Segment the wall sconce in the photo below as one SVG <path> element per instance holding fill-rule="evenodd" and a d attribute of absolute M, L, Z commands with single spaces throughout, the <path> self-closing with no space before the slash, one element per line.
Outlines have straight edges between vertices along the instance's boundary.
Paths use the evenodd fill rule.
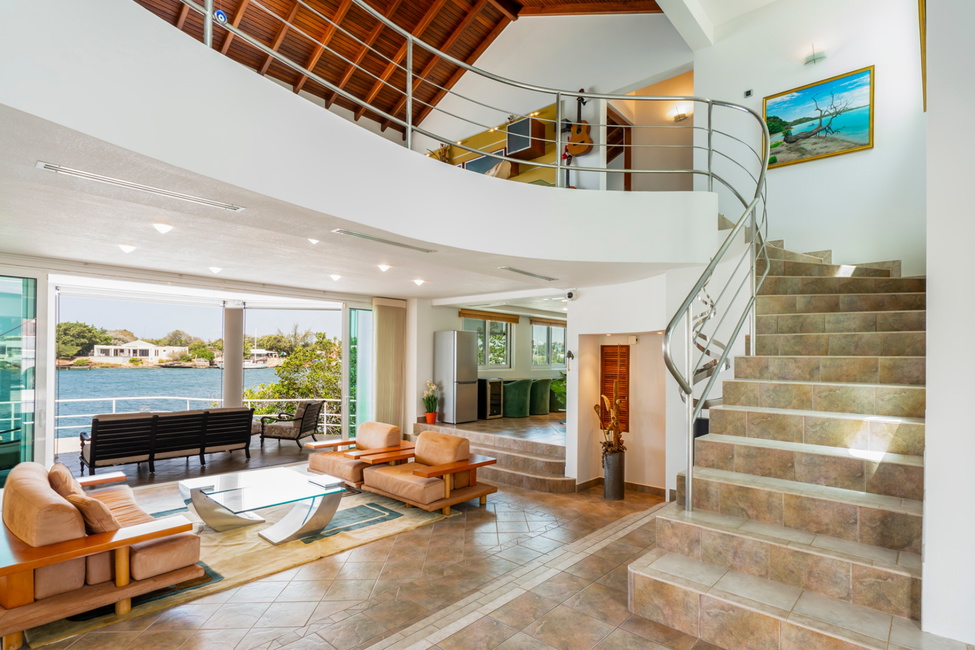
<path fill-rule="evenodd" d="M 570 350 L 568 350 L 565 355 L 566 359 L 566 371 L 569 372 L 571 371 L 571 362 L 575 357 L 574 353 Z"/>
<path fill-rule="evenodd" d="M 672 113 L 672 117 L 674 122 L 679 122 L 687 119 L 688 117 L 686 105 L 680 104 L 675 105 Z"/>
<path fill-rule="evenodd" d="M 818 62 L 827 58 L 825 52 L 821 51 L 817 52 L 814 42 L 812 45 L 812 52 L 805 58 L 804 65 L 815 64 Z"/>

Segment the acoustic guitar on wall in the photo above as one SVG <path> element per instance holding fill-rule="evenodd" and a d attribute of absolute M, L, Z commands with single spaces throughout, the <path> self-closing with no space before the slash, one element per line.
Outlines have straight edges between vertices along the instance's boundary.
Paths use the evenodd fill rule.
<path fill-rule="evenodd" d="M 567 146 L 568 153 L 574 156 L 578 156 L 585 155 L 591 152 L 593 148 L 593 141 L 590 133 L 591 129 L 590 125 L 586 122 L 582 120 L 582 107 L 587 101 L 581 96 L 577 98 L 577 119 L 575 123 L 570 126 L 570 133 Z M 580 89 L 579 93 L 584 92 L 584 89 Z"/>

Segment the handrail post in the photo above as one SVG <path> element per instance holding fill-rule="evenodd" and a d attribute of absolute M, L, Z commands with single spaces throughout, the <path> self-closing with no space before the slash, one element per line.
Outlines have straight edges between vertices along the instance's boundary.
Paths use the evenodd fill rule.
<path fill-rule="evenodd" d="M 693 489 L 692 485 L 693 479 L 694 451 L 694 430 L 693 417 L 694 407 L 693 390 L 686 397 L 685 405 L 687 428 L 687 466 L 685 480 L 685 510 L 689 512 L 693 510 Z M 685 374 L 688 382 L 692 382 L 693 372 L 693 320 L 692 315 L 693 303 L 687 307 L 685 318 L 685 335 L 686 339 Z"/>
<path fill-rule="evenodd" d="M 753 208 L 749 219 L 751 234 L 750 250 L 751 300 L 751 312 L 749 330 L 749 341 L 746 352 L 748 356 L 755 356 L 757 326 L 756 322 L 757 306 L 757 252 L 756 247 L 759 240 L 757 229 L 757 204 Z"/>
<path fill-rule="evenodd" d="M 413 40 L 408 38 L 407 42 L 406 65 L 406 111 L 405 115 L 406 119 L 406 130 L 405 134 L 406 140 L 406 149 L 412 149 L 413 113 Z"/>
<path fill-rule="evenodd" d="M 708 176 L 708 192 L 713 191 L 713 184 L 714 180 L 713 171 L 713 104 L 710 100 L 708 103 L 707 116 L 708 128 L 707 132 L 708 144 L 708 158 L 707 162 Z"/>
<path fill-rule="evenodd" d="M 555 129 L 554 133 L 555 137 L 555 156 L 556 170 L 555 187 L 563 187 L 562 180 L 562 145 L 561 141 L 562 137 L 562 92 L 556 93 L 556 110 Z"/>
<path fill-rule="evenodd" d="M 212 48 L 213 34 L 213 0 L 205 0 L 204 31 L 204 43 L 207 48 Z"/>

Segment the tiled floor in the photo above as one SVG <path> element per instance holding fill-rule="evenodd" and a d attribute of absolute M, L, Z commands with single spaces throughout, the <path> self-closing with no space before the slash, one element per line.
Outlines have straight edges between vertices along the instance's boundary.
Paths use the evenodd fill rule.
<path fill-rule="evenodd" d="M 714 646 L 630 614 L 627 609 L 627 564 L 655 545 L 654 515 L 647 512 L 660 501 L 647 495 L 627 492 L 625 501 L 604 501 L 600 488 L 573 495 L 545 494 L 502 485 L 485 508 L 463 503 L 459 515 L 425 527 L 382 540 L 171 609 L 130 620 L 48 646 L 51 650 L 99 648 L 205 649 L 313 648 L 346 650 L 360 648 L 476 649 L 499 648 L 631 648 L 701 650 Z"/>

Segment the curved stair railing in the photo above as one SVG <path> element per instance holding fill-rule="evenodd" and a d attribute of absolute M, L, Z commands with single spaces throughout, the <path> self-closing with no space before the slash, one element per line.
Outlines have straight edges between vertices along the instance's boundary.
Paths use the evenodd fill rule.
<path fill-rule="evenodd" d="M 742 346 L 742 329 L 750 321 L 749 349 L 754 347 L 756 295 L 769 270 L 765 238 L 767 227 L 765 188 L 770 136 L 764 120 L 751 109 L 732 103 L 690 96 L 648 96 L 588 93 L 549 88 L 501 77 L 463 62 L 413 36 L 362 0 L 351 1 L 401 39 L 406 56 L 389 58 L 303 0 L 296 3 L 362 47 L 388 62 L 387 69 L 399 73 L 378 75 L 338 52 L 257 0 L 249 0 L 249 5 L 322 50 L 319 61 L 332 56 L 346 68 L 346 79 L 352 69 L 375 80 L 375 86 L 402 95 L 392 114 L 370 105 L 369 101 L 333 83 L 278 51 L 265 35 L 250 34 L 228 22 L 214 21 L 213 0 L 202 5 L 192 0 L 178 0 L 204 18 L 203 42 L 212 47 L 213 28 L 221 29 L 293 71 L 383 119 L 385 125 L 397 125 L 404 133 L 407 147 L 414 148 L 417 135 L 436 143 L 497 160 L 527 164 L 522 160 L 464 145 L 455 138 L 426 129 L 417 117 L 439 116 L 463 125 L 471 132 L 503 130 L 507 122 L 537 114 L 538 107 L 555 104 L 555 117 L 545 121 L 555 136 L 543 140 L 553 146 L 553 162 L 529 161 L 531 167 L 555 170 L 555 186 L 564 187 L 562 152 L 568 140 L 563 135 L 567 112 L 564 102 L 589 101 L 667 104 L 658 114 L 682 113 L 670 124 L 627 124 L 634 132 L 685 136 L 686 143 L 613 144 L 637 151 L 649 150 L 665 153 L 683 149 L 693 162 L 685 167 L 639 168 L 611 168 L 607 166 L 608 142 L 595 142 L 601 165 L 572 165 L 572 171 L 603 175 L 620 174 L 678 175 L 686 178 L 689 187 L 718 193 L 719 211 L 739 215 L 719 248 L 665 329 L 663 347 L 665 363 L 677 383 L 686 407 L 687 459 L 685 498 L 687 510 L 692 508 L 694 424 L 703 411 L 719 402 L 710 395 L 722 372 L 730 368 L 730 354 Z M 517 103 L 505 108 L 457 92 L 423 74 L 433 69 L 429 63 L 418 73 L 414 62 L 420 49 L 488 82 L 518 91 Z M 442 99 L 434 104 L 420 99 L 413 92 L 425 83 L 435 87 Z M 446 99 L 471 107 L 469 113 L 443 108 Z M 713 301 L 706 287 L 721 287 Z M 596 122 L 593 126 L 598 132 L 613 125 Z M 690 124 L 677 124 L 691 114 Z"/>

